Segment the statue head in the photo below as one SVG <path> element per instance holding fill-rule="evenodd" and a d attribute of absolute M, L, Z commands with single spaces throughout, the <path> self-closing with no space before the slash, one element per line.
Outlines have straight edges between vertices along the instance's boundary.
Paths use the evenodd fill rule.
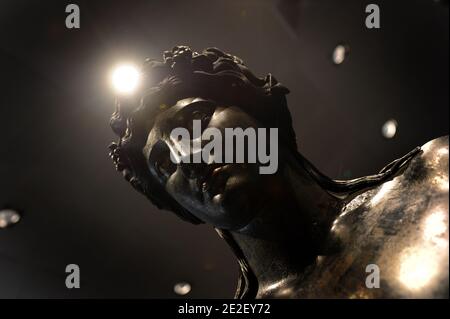
<path fill-rule="evenodd" d="M 117 100 L 117 108 L 111 119 L 111 126 L 120 139 L 118 143 L 111 146 L 111 155 L 118 169 L 133 186 L 148 197 L 157 207 L 172 211 L 182 218 L 193 223 L 207 222 L 220 229 L 238 229 L 244 227 L 254 218 L 263 202 L 276 195 L 279 188 L 276 182 L 278 173 L 261 174 L 262 162 L 241 161 L 226 163 L 217 157 L 218 152 L 223 158 L 229 144 L 225 141 L 199 162 L 176 161 L 182 154 L 183 147 L 181 139 L 174 138 L 173 131 L 181 128 L 188 136 L 189 144 L 196 138 L 202 137 L 198 145 L 203 146 L 217 137 L 212 132 L 226 137 L 226 128 L 252 129 L 258 142 L 262 136 L 268 142 L 269 128 L 277 128 L 277 172 L 283 165 L 283 153 L 296 151 L 296 141 L 285 97 L 288 92 L 270 73 L 264 79 L 254 76 L 239 58 L 211 47 L 200 53 L 194 52 L 187 46 L 178 46 L 169 51 L 164 52 L 163 61 L 146 60 L 142 68 L 142 84 L 138 93 L 130 97 L 122 97 Z M 201 134 L 195 137 L 195 124 Z M 210 133 L 206 139 L 204 133 L 208 128 Z M 264 145 L 268 155 L 270 145 Z M 236 161 L 236 152 L 230 156 Z M 195 152 L 194 147 L 189 154 Z M 264 134 L 257 129 L 263 129 Z"/>
<path fill-rule="evenodd" d="M 240 266 L 240 278 L 236 297 L 245 298 L 257 296 L 259 282 L 235 235 L 259 237 L 276 243 L 276 255 L 295 266 L 292 271 L 311 263 L 319 253 L 338 247 L 335 240 L 328 241 L 331 225 L 348 199 L 395 176 L 420 149 L 415 150 L 388 165 L 378 174 L 345 181 L 335 181 L 322 174 L 297 151 L 296 139 L 285 96 L 289 92 L 269 73 L 264 79 L 254 76 L 240 59 L 212 47 L 199 54 L 184 46 L 177 46 L 171 51 L 164 52 L 163 61 L 146 60 L 142 68 L 142 84 L 137 95 L 117 98 L 117 108 L 111 119 L 111 126 L 120 139 L 111 145 L 111 156 L 117 168 L 134 187 L 149 198 L 157 207 L 174 212 L 180 217 L 195 224 L 206 223 L 213 225 L 234 251 Z M 238 159 L 237 135 L 227 141 L 227 133 L 230 129 L 248 133 L 243 159 Z M 274 151 L 277 158 L 275 168 L 267 174 L 267 162 L 261 161 L 259 149 L 264 149 L 263 155 Z M 276 139 L 266 138 L 269 128 L 277 130 Z M 211 142 L 224 137 L 221 145 L 209 148 Z M 284 253 L 292 248 L 300 251 L 295 255 Z M 226 160 L 231 140 L 232 156 Z M 267 274 L 256 262 L 259 274 Z M 249 160 L 257 152 L 258 161 Z M 287 227 L 291 230 L 290 235 L 285 234 Z M 258 150 L 250 148 L 256 144 Z"/>

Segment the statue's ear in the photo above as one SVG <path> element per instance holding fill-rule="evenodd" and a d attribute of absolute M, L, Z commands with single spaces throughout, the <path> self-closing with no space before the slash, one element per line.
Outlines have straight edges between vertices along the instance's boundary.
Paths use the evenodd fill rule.
<path fill-rule="evenodd" d="M 286 95 L 290 93 L 289 89 L 279 83 L 274 76 L 270 73 L 268 73 L 265 78 L 265 86 L 269 92 L 273 95 Z"/>

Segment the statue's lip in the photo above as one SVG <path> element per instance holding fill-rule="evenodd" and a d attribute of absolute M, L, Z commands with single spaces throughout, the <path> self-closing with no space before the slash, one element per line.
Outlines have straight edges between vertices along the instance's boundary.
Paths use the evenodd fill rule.
<path fill-rule="evenodd" d="M 231 164 L 215 164 L 211 165 L 208 165 L 205 173 L 202 177 L 197 179 L 197 184 L 202 193 L 207 193 L 211 198 L 215 195 L 221 193 L 224 189 L 227 180 L 230 175 L 225 171 Z"/>

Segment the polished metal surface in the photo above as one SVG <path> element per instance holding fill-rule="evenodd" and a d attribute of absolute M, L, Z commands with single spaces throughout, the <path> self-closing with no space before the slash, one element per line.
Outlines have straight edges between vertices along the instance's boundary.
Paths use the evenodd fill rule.
<path fill-rule="evenodd" d="M 328 244 L 334 247 L 329 254 L 318 256 L 313 264 L 299 274 L 260 288 L 258 297 L 308 298 L 448 298 L 449 272 L 449 239 L 448 220 L 449 216 L 448 177 L 448 136 L 430 141 L 421 148 L 422 152 L 413 158 L 401 174 L 373 189 L 363 192 L 345 205 L 340 214 L 333 223 Z M 378 266 L 380 278 L 379 288 L 368 288 L 365 283 L 371 272 L 366 272 L 366 267 L 372 264 Z"/>

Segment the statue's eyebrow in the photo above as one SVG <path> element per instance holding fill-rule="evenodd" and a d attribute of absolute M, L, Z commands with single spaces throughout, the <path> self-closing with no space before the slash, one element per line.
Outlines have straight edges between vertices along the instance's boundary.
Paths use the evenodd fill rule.
<path fill-rule="evenodd" d="M 200 108 L 206 110 L 211 110 L 211 111 L 215 109 L 216 105 L 217 104 L 212 101 L 206 100 L 202 100 L 198 101 L 195 101 L 186 105 L 182 106 L 178 109 L 174 110 L 174 114 L 181 114 L 190 112 L 193 108 Z"/>

